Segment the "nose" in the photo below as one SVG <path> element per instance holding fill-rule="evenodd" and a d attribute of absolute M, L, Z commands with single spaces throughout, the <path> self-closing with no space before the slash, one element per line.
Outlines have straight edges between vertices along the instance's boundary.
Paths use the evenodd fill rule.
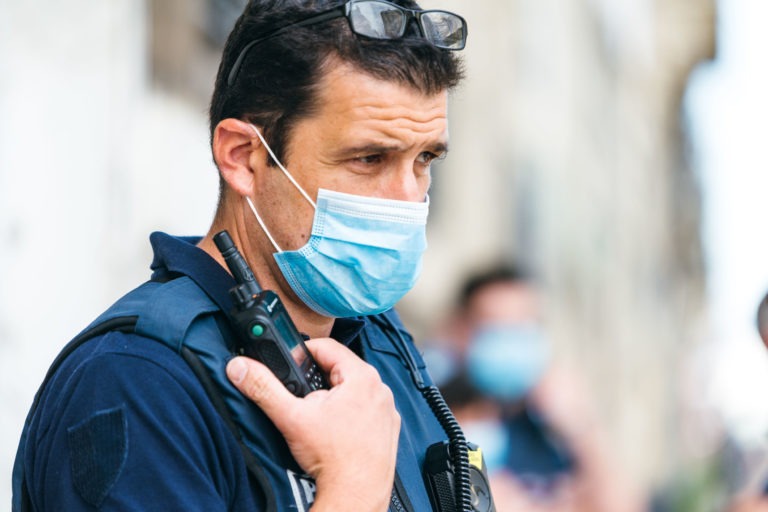
<path fill-rule="evenodd" d="M 386 184 L 385 197 L 392 199 L 414 202 L 423 202 L 430 186 L 430 177 L 429 173 L 422 175 L 415 170 L 413 162 L 405 162 L 398 166 L 397 171 L 390 174 L 389 178 Z"/>

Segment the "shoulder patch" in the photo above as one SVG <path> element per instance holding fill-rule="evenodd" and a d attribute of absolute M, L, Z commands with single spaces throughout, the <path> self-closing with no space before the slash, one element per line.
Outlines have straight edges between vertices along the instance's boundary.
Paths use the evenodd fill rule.
<path fill-rule="evenodd" d="M 95 507 L 99 507 L 108 495 L 123 470 L 127 457 L 128 446 L 126 417 L 122 406 L 98 412 L 79 424 L 67 429 L 68 435 L 68 445 L 73 483 L 78 492 L 84 500 Z"/>
<path fill-rule="evenodd" d="M 316 483 L 310 476 L 296 473 L 290 470 L 286 470 L 296 504 L 297 512 L 308 512 L 311 506 L 314 502 L 316 491 Z"/>

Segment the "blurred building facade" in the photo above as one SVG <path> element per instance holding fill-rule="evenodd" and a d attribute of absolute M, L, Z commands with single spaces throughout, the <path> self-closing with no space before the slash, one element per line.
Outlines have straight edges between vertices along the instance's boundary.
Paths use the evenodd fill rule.
<path fill-rule="evenodd" d="M 680 418 L 680 376 L 704 329 L 704 271 L 700 234 L 700 194 L 687 157 L 687 139 L 681 128 L 681 100 L 692 68 L 715 55 L 716 8 L 713 0 L 581 0 L 577 1 L 529 0 L 486 2 L 469 10 L 464 2 L 446 0 L 439 4 L 467 14 L 471 34 L 466 55 L 468 81 L 452 98 L 451 136 L 455 143 L 444 167 L 437 171 L 429 250 L 424 277 L 409 298 L 423 313 L 441 310 L 454 294 L 457 276 L 501 258 L 523 262 L 543 282 L 548 299 L 548 325 L 560 356 L 586 370 L 624 463 L 639 482 L 652 486 L 682 469 L 689 457 Z"/>
<path fill-rule="evenodd" d="M 550 332 L 561 354 L 586 369 L 625 462 L 639 480 L 650 485 L 664 478 L 686 457 L 680 446 L 675 388 L 681 362 L 696 340 L 703 306 L 703 270 L 699 233 L 699 195 L 685 158 L 686 140 L 680 129 L 680 102 L 691 68 L 714 54 L 715 0 L 485 0 L 471 4 L 457 0 L 429 0 L 423 4 L 455 10 L 468 18 L 470 36 L 466 57 L 467 81 L 451 97 L 451 157 L 435 171 L 428 253 L 422 280 L 400 307 L 409 326 L 422 335 L 447 309 L 459 281 L 467 272 L 503 257 L 525 262 L 547 287 Z M 0 0 L 0 259 L 0 374 L 3 380 L 0 459 L 7 478 L 23 418 L 47 366 L 62 344 L 123 292 L 148 276 L 148 232 L 159 229 L 178 234 L 200 234 L 207 228 L 215 208 L 217 177 L 209 155 L 206 111 L 222 41 L 242 6 L 243 0 L 114 0 L 98 3 L 70 0 L 45 6 Z M 42 314 L 49 328 L 39 328 Z"/>

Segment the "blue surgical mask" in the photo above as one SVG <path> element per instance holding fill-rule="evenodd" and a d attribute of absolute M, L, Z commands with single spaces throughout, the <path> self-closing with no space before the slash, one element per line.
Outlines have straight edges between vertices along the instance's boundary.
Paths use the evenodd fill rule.
<path fill-rule="evenodd" d="M 481 327 L 475 333 L 469 345 L 467 356 L 467 371 L 474 385 L 482 392 L 501 401 L 508 402 L 523 398 L 537 383 L 546 369 L 549 359 L 548 346 L 540 330 L 534 325 L 494 324 Z"/>
<path fill-rule="evenodd" d="M 316 204 L 277 159 L 258 130 L 254 127 L 257 135 L 281 170 L 315 210 L 310 239 L 302 248 L 292 251 L 283 251 L 271 236 L 250 198 L 246 199 L 257 220 L 276 250 L 274 257 L 285 279 L 299 298 L 312 310 L 322 315 L 332 317 L 347 317 L 376 314 L 388 310 L 414 286 L 420 271 L 422 255 L 426 247 L 426 223 L 429 201 L 418 203 L 361 196 L 319 189 Z"/>

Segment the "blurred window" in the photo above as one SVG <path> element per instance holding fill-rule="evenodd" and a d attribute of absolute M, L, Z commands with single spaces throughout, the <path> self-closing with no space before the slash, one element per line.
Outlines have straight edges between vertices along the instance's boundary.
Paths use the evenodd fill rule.
<path fill-rule="evenodd" d="M 236 20 L 242 12 L 248 0 L 207 0 L 208 9 L 207 24 L 207 28 L 208 36 L 213 43 L 222 48 L 227 37 L 232 29 Z"/>
<path fill-rule="evenodd" d="M 223 44 L 248 0 L 150 0 L 148 13 L 149 17 L 148 45 L 151 61 L 151 75 L 152 85 L 194 103 L 201 103 L 204 111 L 212 91 Z"/>

